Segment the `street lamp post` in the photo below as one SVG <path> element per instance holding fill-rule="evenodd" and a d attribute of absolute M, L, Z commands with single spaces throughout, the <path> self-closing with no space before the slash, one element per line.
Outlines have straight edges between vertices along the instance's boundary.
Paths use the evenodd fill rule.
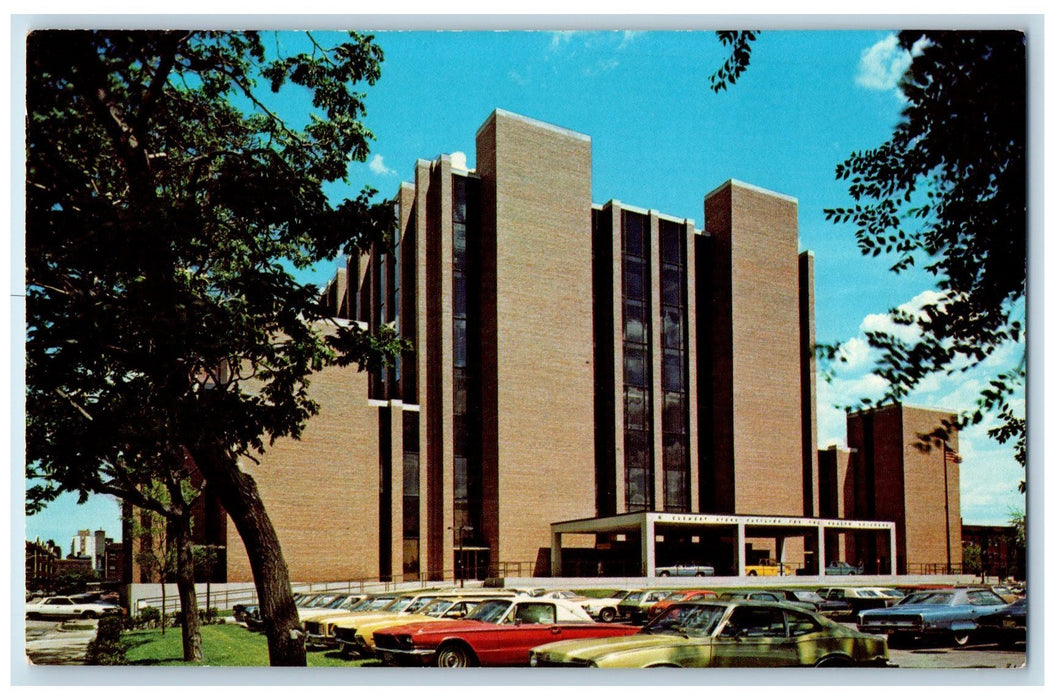
<path fill-rule="evenodd" d="M 455 568 L 457 574 L 458 570 L 457 561 L 462 559 L 461 564 L 462 564 L 459 579 L 459 586 L 464 588 L 464 578 L 465 564 L 463 556 L 463 544 L 464 532 L 471 532 L 474 528 L 468 525 L 456 526 L 458 527 L 451 526 L 446 528 L 454 532 L 456 553 Z"/>

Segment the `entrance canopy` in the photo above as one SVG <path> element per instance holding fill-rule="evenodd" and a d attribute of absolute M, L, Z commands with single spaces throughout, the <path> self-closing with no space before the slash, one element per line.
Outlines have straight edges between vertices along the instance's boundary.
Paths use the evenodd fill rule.
<path fill-rule="evenodd" d="M 656 530 L 690 530 L 699 532 L 714 531 L 716 535 L 735 533 L 735 563 L 738 576 L 744 576 L 746 564 L 746 539 L 751 538 L 774 538 L 777 542 L 778 559 L 783 563 L 783 541 L 790 537 L 816 537 L 818 573 L 823 574 L 826 534 L 862 531 L 886 532 L 889 549 L 890 574 L 896 574 L 896 549 L 895 526 L 893 522 L 779 516 L 648 512 L 642 511 L 611 516 L 565 521 L 551 524 L 551 571 L 554 576 L 561 576 L 562 536 L 566 534 L 621 534 L 640 537 L 642 574 L 647 577 L 655 576 L 655 554 Z"/>

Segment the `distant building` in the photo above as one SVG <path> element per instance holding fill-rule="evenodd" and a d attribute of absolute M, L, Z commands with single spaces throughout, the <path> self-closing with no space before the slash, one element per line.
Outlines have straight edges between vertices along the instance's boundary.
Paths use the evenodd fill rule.
<path fill-rule="evenodd" d="M 94 531 L 80 529 L 72 540 L 69 558 L 87 559 L 91 564 L 90 568 L 99 576 L 100 580 L 115 581 L 121 581 L 123 576 L 124 560 L 124 550 L 122 542 L 115 543 L 113 538 L 107 537 L 104 530 L 99 529 Z M 111 578 L 113 573 L 117 578 Z"/>
<path fill-rule="evenodd" d="M 56 572 L 56 562 L 61 559 L 61 548 L 52 541 L 42 542 L 39 538 L 34 541 L 26 541 L 25 564 L 25 574 L 27 585 L 32 585 L 35 580 L 53 578 Z"/>
<path fill-rule="evenodd" d="M 1012 526 L 990 526 L 962 524 L 962 546 L 974 545 L 979 548 L 981 569 L 986 575 L 1003 579 L 1012 578 L 1022 580 L 1026 578 L 1025 561 L 1025 548 L 1019 545 L 1016 528 Z"/>
<path fill-rule="evenodd" d="M 70 573 L 76 573 L 91 574 L 98 573 L 94 570 L 92 560 L 87 557 L 73 557 L 67 556 L 67 558 L 55 560 L 55 576 Z"/>

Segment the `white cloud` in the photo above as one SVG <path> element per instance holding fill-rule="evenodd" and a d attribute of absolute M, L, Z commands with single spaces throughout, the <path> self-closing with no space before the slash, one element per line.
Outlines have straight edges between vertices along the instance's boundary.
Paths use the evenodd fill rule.
<path fill-rule="evenodd" d="M 556 31 L 551 33 L 551 40 L 549 46 L 550 49 L 555 49 L 570 42 L 573 37 L 581 32 L 568 30 L 566 31 Z"/>
<path fill-rule="evenodd" d="M 839 353 L 841 361 L 840 369 L 852 372 L 864 368 L 869 365 L 871 357 L 871 349 L 866 340 L 859 337 L 854 337 L 842 344 L 839 349 Z"/>
<path fill-rule="evenodd" d="M 621 33 L 622 38 L 617 50 L 622 50 L 638 37 L 641 33 L 640 31 L 626 30 Z"/>
<path fill-rule="evenodd" d="M 382 175 L 387 176 L 396 174 L 396 171 L 387 167 L 384 163 L 383 158 L 380 154 L 374 154 L 368 165 L 370 171 L 378 175 Z"/>
<path fill-rule="evenodd" d="M 912 61 L 912 54 L 900 48 L 896 36 L 891 34 L 864 51 L 858 64 L 856 83 L 864 88 L 882 91 L 897 90 L 898 82 Z"/>
<path fill-rule="evenodd" d="M 453 168 L 465 171 L 469 169 L 467 166 L 467 158 L 466 153 L 459 151 L 450 154 L 451 160 L 451 164 Z"/>

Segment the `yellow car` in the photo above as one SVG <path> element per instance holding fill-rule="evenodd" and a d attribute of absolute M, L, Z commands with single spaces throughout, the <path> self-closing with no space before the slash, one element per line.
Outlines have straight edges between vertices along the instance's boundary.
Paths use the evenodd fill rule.
<path fill-rule="evenodd" d="M 383 594 L 368 598 L 349 610 L 333 610 L 326 614 L 316 615 L 302 621 L 306 637 L 306 645 L 309 649 L 314 648 L 332 648 L 336 646 L 333 635 L 333 627 L 337 622 L 376 613 L 390 608 L 402 600 L 400 596 L 393 594 Z"/>
<path fill-rule="evenodd" d="M 649 623 L 638 633 L 631 636 L 554 642 L 534 648 L 529 657 L 529 665 L 548 667 L 651 668 L 658 667 L 766 667 L 889 666 L 887 640 L 881 636 L 864 634 L 816 614 L 783 604 L 751 601 L 707 601 L 698 603 L 678 603 Z"/>
<path fill-rule="evenodd" d="M 745 574 L 749 576 L 782 576 L 793 575 L 792 567 L 772 559 L 763 559 L 759 563 L 745 566 Z"/>
<path fill-rule="evenodd" d="M 348 620 L 335 625 L 334 634 L 342 655 L 348 656 L 354 654 L 362 656 L 372 655 L 374 651 L 374 632 L 396 625 L 411 624 L 424 625 L 429 623 L 462 618 L 482 601 L 504 598 L 500 595 L 478 596 L 463 598 L 454 597 L 434 599 L 417 613 L 404 614 L 396 613 L 390 615 Z"/>
<path fill-rule="evenodd" d="M 369 601 L 351 610 L 341 611 L 335 615 L 316 616 L 304 622 L 304 629 L 306 636 L 306 647 L 311 648 L 335 648 L 337 643 L 334 631 L 339 624 L 362 621 L 379 615 L 384 618 L 396 615 L 403 615 L 415 613 L 440 595 L 449 596 L 453 591 L 444 590 L 440 591 L 417 591 L 400 595 L 394 593 L 378 595 Z"/>

